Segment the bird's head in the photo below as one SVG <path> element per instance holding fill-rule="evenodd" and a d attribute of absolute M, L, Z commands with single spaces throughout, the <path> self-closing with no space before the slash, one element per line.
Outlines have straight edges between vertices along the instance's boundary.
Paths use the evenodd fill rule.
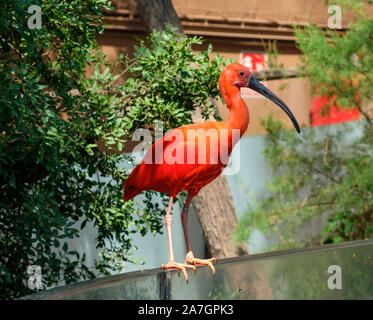
<path fill-rule="evenodd" d="M 238 63 L 233 63 L 225 67 L 222 72 L 219 79 L 219 85 L 222 92 L 223 93 L 227 85 L 231 87 L 244 88 L 249 88 L 257 92 L 270 100 L 280 107 L 287 115 L 291 120 L 297 132 L 300 133 L 300 128 L 298 123 L 294 116 L 290 110 L 283 101 L 279 98 L 272 92 L 262 84 L 254 78 L 248 68 Z"/>
<path fill-rule="evenodd" d="M 139 187 L 135 178 L 137 176 L 133 175 L 130 175 L 125 182 L 123 188 L 123 197 L 122 197 L 124 201 L 128 201 L 133 198 L 143 190 Z"/>

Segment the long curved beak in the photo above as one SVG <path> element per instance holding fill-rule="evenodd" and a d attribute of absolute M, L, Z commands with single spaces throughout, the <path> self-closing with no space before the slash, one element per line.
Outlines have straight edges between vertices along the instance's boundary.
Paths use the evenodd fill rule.
<path fill-rule="evenodd" d="M 283 101 L 279 98 L 267 88 L 253 77 L 254 76 L 251 76 L 249 81 L 248 88 L 252 89 L 253 90 L 264 96 L 279 106 L 287 115 L 291 120 L 297 132 L 300 133 L 301 131 L 298 123 L 294 116 L 290 110 Z"/>

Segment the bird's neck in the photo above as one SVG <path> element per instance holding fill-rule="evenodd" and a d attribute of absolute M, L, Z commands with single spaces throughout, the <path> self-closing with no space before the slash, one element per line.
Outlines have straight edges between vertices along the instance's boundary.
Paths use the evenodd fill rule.
<path fill-rule="evenodd" d="M 247 107 L 240 94 L 240 89 L 235 86 L 231 86 L 227 87 L 223 85 L 220 89 L 225 102 L 226 102 L 230 111 L 228 118 L 226 122 L 228 129 L 240 129 L 240 136 L 242 136 L 246 130 L 248 126 L 249 122 L 249 112 Z"/>

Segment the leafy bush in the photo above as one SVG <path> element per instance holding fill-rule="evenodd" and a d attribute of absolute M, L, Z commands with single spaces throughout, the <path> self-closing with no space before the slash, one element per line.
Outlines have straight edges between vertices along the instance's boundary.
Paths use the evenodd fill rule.
<path fill-rule="evenodd" d="M 218 96 L 217 80 L 222 62 L 221 58 L 208 59 L 211 49 L 196 55 L 191 52 L 191 46 L 203 42 L 197 38 L 179 38 L 170 27 L 166 33 L 155 32 L 137 48 L 133 59 L 124 56 L 115 64 L 109 64 L 98 48 L 95 38 L 96 32 L 102 32 L 102 26 L 96 24 L 103 8 L 108 9 L 108 3 L 102 0 L 84 1 L 33 1 L 32 5 L 39 5 L 42 10 L 42 28 L 30 30 L 27 26 L 29 0 L 16 1 L 6 0 L 0 8 L 0 251 L 0 298 L 13 298 L 32 292 L 27 286 L 27 265 L 41 266 L 44 286 L 52 286 L 121 270 L 124 262 L 131 261 L 132 233 L 160 233 L 164 208 L 152 200 L 152 192 L 147 192 L 143 205 L 122 201 L 122 187 L 127 175 L 119 166 L 132 160 L 120 151 L 135 129 L 161 121 L 165 129 L 191 122 L 192 111 L 200 105 L 205 117 L 213 110 L 208 98 Z M 69 249 L 66 240 L 80 237 L 80 229 L 85 229 L 88 221 L 97 229 L 96 247 L 103 251 L 94 268 L 89 268 L 85 263 L 85 255 Z M 119 75 L 114 74 L 114 68 L 122 68 L 128 79 L 119 85 Z M 86 78 L 85 71 L 89 64 L 94 66 L 94 73 Z"/>

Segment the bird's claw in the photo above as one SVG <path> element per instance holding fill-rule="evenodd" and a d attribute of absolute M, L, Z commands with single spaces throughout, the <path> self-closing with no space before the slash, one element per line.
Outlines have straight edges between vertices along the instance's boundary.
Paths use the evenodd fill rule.
<path fill-rule="evenodd" d="M 180 272 L 182 272 L 186 281 L 188 282 L 188 276 L 186 270 L 187 269 L 192 269 L 195 273 L 196 271 L 196 267 L 193 265 L 192 265 L 185 263 L 177 263 L 174 261 L 169 261 L 166 265 L 162 264 L 161 268 L 163 269 L 170 270 L 178 270 L 180 274 Z"/>
<path fill-rule="evenodd" d="M 186 256 L 185 260 L 185 264 L 193 265 L 198 266 L 208 266 L 211 270 L 213 275 L 215 275 L 215 269 L 212 263 L 214 261 L 216 261 L 216 258 L 203 259 L 199 259 L 195 258 L 194 257 L 192 253 L 188 253 Z"/>

